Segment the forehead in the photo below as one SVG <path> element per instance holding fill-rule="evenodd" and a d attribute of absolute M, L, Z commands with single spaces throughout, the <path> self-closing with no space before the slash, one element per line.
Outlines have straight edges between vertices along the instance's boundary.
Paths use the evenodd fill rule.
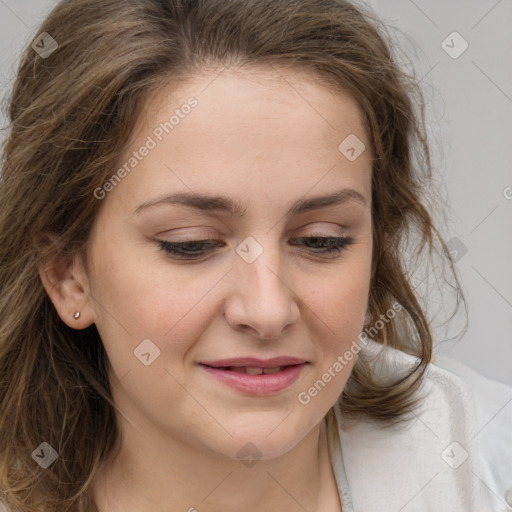
<path fill-rule="evenodd" d="M 131 140 L 120 160 L 126 162 L 134 150 L 142 146 L 151 137 L 155 144 L 126 182 L 116 188 L 140 199 L 167 192 L 185 191 L 233 193 L 234 198 L 241 189 L 258 192 L 260 197 L 271 196 L 272 188 L 280 196 L 307 192 L 314 186 L 317 193 L 347 185 L 360 185 L 361 192 L 369 194 L 368 188 L 371 159 L 369 150 L 363 150 L 357 159 L 350 160 L 343 152 L 346 140 L 358 140 L 361 147 L 369 148 L 361 112 L 355 100 L 347 92 L 331 90 L 306 72 L 284 68 L 262 67 L 242 71 L 229 68 L 190 75 L 184 83 L 164 85 L 149 97 L 136 124 Z M 191 97 L 195 103 L 194 109 L 189 107 Z"/>
<path fill-rule="evenodd" d="M 161 86 L 147 100 L 134 133 L 146 132 L 152 128 L 157 120 L 170 117 L 165 115 L 179 109 L 192 96 L 197 100 L 199 108 L 194 110 L 194 121 L 180 125 L 180 131 L 187 135 L 187 130 L 209 130 L 210 134 L 231 128 L 236 134 L 239 127 L 258 129 L 269 132 L 279 124 L 287 124 L 288 132 L 281 132 L 282 136 L 307 134 L 307 138 L 315 142 L 321 139 L 328 143 L 330 138 L 335 142 L 348 131 L 356 134 L 362 139 L 367 137 L 362 113 L 356 101 L 346 92 L 341 89 L 335 90 L 317 75 L 299 68 L 289 67 L 277 67 L 273 65 L 238 69 L 233 67 L 209 69 L 189 75 L 182 81 Z M 212 122 L 219 123 L 213 128 Z"/>

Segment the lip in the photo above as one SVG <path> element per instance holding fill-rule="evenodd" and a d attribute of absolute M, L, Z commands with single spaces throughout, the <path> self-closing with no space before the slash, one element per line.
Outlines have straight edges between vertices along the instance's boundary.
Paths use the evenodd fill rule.
<path fill-rule="evenodd" d="M 255 375 L 240 373 L 219 367 L 212 367 L 200 362 L 200 367 L 221 382 L 237 390 L 249 395 L 258 396 L 265 396 L 277 393 L 288 387 L 296 381 L 299 377 L 304 368 L 309 363 L 303 362 L 299 364 L 293 364 L 276 373 Z M 254 364 L 254 358 L 250 364 L 240 364 L 240 359 L 236 360 L 238 364 L 227 365 L 230 366 L 251 366 L 263 368 L 270 368 L 280 366 L 286 366 L 286 364 L 275 364 L 275 360 L 281 360 L 282 358 L 269 359 L 265 363 L 271 362 L 271 365 L 261 366 L 261 359 L 258 365 Z"/>
<path fill-rule="evenodd" d="M 215 368 L 235 366 L 236 367 L 273 368 L 283 366 L 299 365 L 307 362 L 306 360 L 290 356 L 280 356 L 264 360 L 254 357 L 230 358 L 221 360 L 201 362 L 200 364 Z"/>

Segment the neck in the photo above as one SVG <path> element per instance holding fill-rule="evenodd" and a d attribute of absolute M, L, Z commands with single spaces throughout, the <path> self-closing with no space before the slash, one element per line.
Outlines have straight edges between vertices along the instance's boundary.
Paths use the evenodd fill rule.
<path fill-rule="evenodd" d="M 315 427 L 291 450 L 282 456 L 274 459 L 256 461 L 252 465 L 204 451 L 155 433 L 143 434 L 121 418 L 121 448 L 114 460 L 100 469 L 93 482 L 93 496 L 100 512 L 115 512 L 127 510 L 134 512 L 162 512 L 170 510 L 222 512 L 237 510 L 249 510 L 256 512 L 281 509 L 291 512 L 322 510 L 327 495 L 332 500 L 333 477 L 329 460 L 324 421 Z"/>

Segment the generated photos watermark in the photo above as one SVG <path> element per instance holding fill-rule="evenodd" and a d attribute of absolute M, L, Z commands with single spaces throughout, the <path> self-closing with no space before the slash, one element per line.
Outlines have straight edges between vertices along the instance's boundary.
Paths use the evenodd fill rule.
<path fill-rule="evenodd" d="M 312 398 L 325 388 L 327 384 L 349 364 L 357 355 L 367 342 L 369 336 L 373 338 L 378 332 L 384 328 L 385 324 L 394 318 L 403 308 L 398 302 L 394 302 L 391 308 L 386 311 L 386 313 L 380 315 L 380 317 L 373 326 L 365 328 L 352 343 L 350 347 L 343 354 L 338 356 L 336 360 L 322 375 L 314 384 L 305 391 L 298 393 L 298 400 L 301 404 L 305 405 L 309 404 Z"/>
<path fill-rule="evenodd" d="M 192 97 L 170 116 L 169 120 L 161 123 L 157 126 L 147 138 L 145 142 L 138 150 L 133 152 L 131 157 L 104 183 L 102 187 L 97 187 L 93 193 L 96 199 L 101 200 L 105 198 L 108 192 L 112 191 L 121 181 L 125 177 L 154 149 L 158 146 L 158 143 L 186 118 L 198 104 L 197 98 Z"/>

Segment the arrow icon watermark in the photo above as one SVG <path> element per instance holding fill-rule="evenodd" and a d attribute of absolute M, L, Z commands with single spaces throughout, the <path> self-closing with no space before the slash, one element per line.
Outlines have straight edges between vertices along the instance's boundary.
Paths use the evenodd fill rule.
<path fill-rule="evenodd" d="M 46 32 L 43 32 L 33 40 L 31 47 L 44 59 L 48 58 L 58 47 L 58 43 L 51 35 Z"/>
<path fill-rule="evenodd" d="M 134 355 L 146 366 L 150 365 L 159 357 L 161 352 L 159 348 L 152 340 L 148 339 L 144 339 L 134 350 Z"/>

